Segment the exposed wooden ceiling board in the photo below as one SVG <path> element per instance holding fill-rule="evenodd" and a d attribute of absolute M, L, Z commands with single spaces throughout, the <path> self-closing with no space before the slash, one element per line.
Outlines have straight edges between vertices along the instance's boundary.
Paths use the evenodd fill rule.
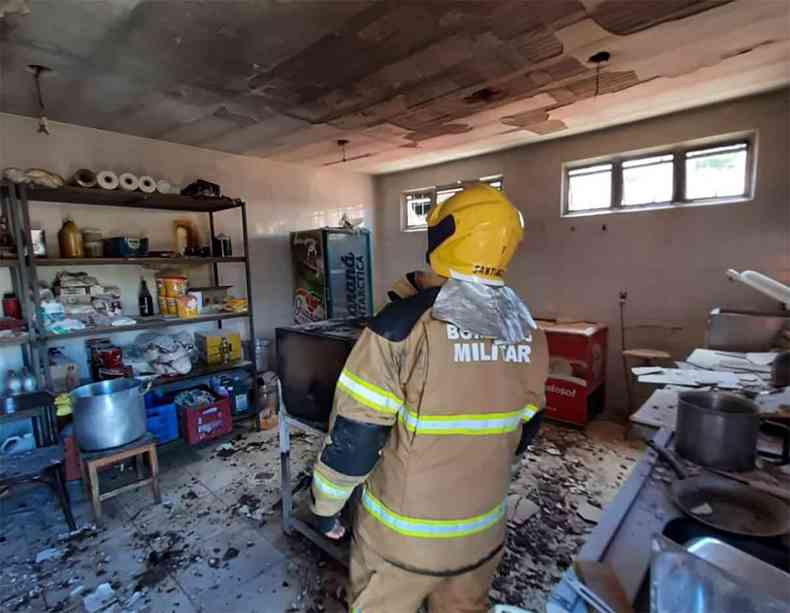
<path fill-rule="evenodd" d="M 446 124 L 442 124 L 419 131 L 410 133 L 406 135 L 407 139 L 418 142 L 450 134 L 463 134 L 472 130 L 471 126 L 461 123 L 450 123 Z"/>
<path fill-rule="evenodd" d="M 684 18 L 733 1 L 731 0 L 636 0 L 606 0 L 596 6 L 591 15 L 602 27 L 615 34 L 625 35 L 649 28 L 667 21 Z"/>
<path fill-rule="evenodd" d="M 495 35 L 504 40 L 510 39 L 521 33 L 540 29 L 547 25 L 551 28 L 565 26 L 587 16 L 582 3 L 577 0 L 540 0 L 536 2 L 527 2 L 520 0 L 507 2 L 491 3 L 497 8 L 493 8 L 491 16 L 491 28 Z"/>
<path fill-rule="evenodd" d="M 562 131 L 568 129 L 564 122 L 558 119 L 551 119 L 546 121 L 536 123 L 524 126 L 525 130 L 541 135 L 544 135 Z"/>
<path fill-rule="evenodd" d="M 631 71 L 612 72 L 608 71 L 602 71 L 599 80 L 595 75 L 575 82 L 568 85 L 567 88 L 572 91 L 577 99 L 590 97 L 596 95 L 596 90 L 599 95 L 616 92 L 638 84 L 640 82 L 635 72 Z"/>

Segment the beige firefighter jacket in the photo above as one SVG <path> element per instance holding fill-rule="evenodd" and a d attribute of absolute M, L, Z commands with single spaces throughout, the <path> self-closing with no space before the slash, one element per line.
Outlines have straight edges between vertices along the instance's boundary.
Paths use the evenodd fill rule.
<path fill-rule="evenodd" d="M 330 427 L 320 459 L 315 466 L 313 484 L 313 511 L 322 517 L 338 513 L 357 485 L 363 485 L 355 530 L 383 558 L 406 569 L 433 574 L 451 574 L 471 568 L 494 556 L 504 541 L 506 501 L 514 453 L 524 424 L 543 408 L 548 356 L 545 333 L 536 329 L 522 343 L 510 344 L 482 338 L 433 318 L 430 306 L 439 289 L 421 291 L 414 297 L 391 304 L 374 319 L 357 342 L 338 381 Z M 366 433 L 378 426 L 387 435 L 381 439 L 380 456 L 368 462 L 369 450 L 361 449 L 370 438 Z M 360 464 L 346 471 L 344 462 L 360 458 Z M 349 424 L 360 432 L 349 437 L 345 431 Z M 342 421 L 344 432 L 337 431 Z"/>

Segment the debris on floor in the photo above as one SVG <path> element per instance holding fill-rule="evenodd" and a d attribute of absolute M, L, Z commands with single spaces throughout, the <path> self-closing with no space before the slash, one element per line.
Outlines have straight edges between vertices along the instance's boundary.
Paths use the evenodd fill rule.
<path fill-rule="evenodd" d="M 124 493 L 107 502 L 103 526 L 91 525 L 90 506 L 77 482 L 72 483 L 73 505 L 81 530 L 65 534 L 62 515 L 46 489 L 14 490 L 0 500 L 5 521 L 0 548 L 0 610 L 12 612 L 94 612 L 133 613 L 172 611 L 179 613 L 250 612 L 345 613 L 346 570 L 306 541 L 284 536 L 279 520 L 279 452 L 276 432 L 238 432 L 204 447 L 161 450 L 163 505 L 154 505 L 147 490 Z M 522 459 L 508 499 L 509 534 L 503 561 L 491 593 L 492 601 L 541 611 L 546 596 L 583 543 L 596 518 L 641 453 L 622 438 L 620 427 L 588 428 L 588 434 L 547 423 Z M 295 432 L 292 436 L 291 461 L 294 487 L 305 481 L 321 443 L 320 438 Z M 106 471 L 113 487 L 123 484 L 129 474 Z"/>
<path fill-rule="evenodd" d="M 585 541 L 606 504 L 613 496 L 641 455 L 641 444 L 624 440 L 624 428 L 610 422 L 594 423 L 584 432 L 545 422 L 538 436 L 522 458 L 520 472 L 510 488 L 509 507 L 517 501 L 514 515 L 509 515 L 509 528 L 504 557 L 490 594 L 493 603 L 511 605 L 538 611 L 544 610 L 546 598 Z"/>

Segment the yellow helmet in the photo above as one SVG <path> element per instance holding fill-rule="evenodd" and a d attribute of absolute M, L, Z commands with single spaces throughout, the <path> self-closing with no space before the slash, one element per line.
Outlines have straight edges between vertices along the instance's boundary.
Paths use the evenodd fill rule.
<path fill-rule="evenodd" d="M 503 193 L 483 183 L 470 186 L 430 210 L 427 218 L 429 247 L 427 256 L 430 265 L 434 272 L 442 276 L 475 281 L 491 285 L 503 285 L 503 275 L 523 236 L 524 223 L 520 211 L 513 206 Z"/>

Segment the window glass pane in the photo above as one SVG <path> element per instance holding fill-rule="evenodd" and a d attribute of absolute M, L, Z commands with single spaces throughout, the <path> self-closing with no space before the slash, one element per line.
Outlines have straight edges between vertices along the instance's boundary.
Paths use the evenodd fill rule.
<path fill-rule="evenodd" d="M 426 218 L 432 204 L 433 200 L 431 191 L 425 191 L 421 192 L 414 192 L 405 194 L 406 220 L 406 228 L 423 227 L 426 223 Z"/>
<path fill-rule="evenodd" d="M 441 204 L 457 193 L 461 192 L 464 189 L 459 187 L 459 188 L 446 189 L 438 190 L 436 194 L 436 200 L 437 204 Z"/>
<path fill-rule="evenodd" d="M 672 201 L 673 191 L 673 155 L 669 154 L 660 156 L 624 161 L 622 165 L 623 188 L 622 201 L 622 206 L 629 206 L 668 202 Z"/>
<path fill-rule="evenodd" d="M 612 164 L 605 164 L 568 171 L 568 211 L 573 212 L 609 208 L 611 204 L 612 176 Z"/>
<path fill-rule="evenodd" d="M 707 150 L 694 151 L 686 153 L 686 176 L 685 197 L 689 200 L 739 196 L 745 194 L 746 188 L 747 144 L 732 145 L 734 146 L 712 148 Z"/>

